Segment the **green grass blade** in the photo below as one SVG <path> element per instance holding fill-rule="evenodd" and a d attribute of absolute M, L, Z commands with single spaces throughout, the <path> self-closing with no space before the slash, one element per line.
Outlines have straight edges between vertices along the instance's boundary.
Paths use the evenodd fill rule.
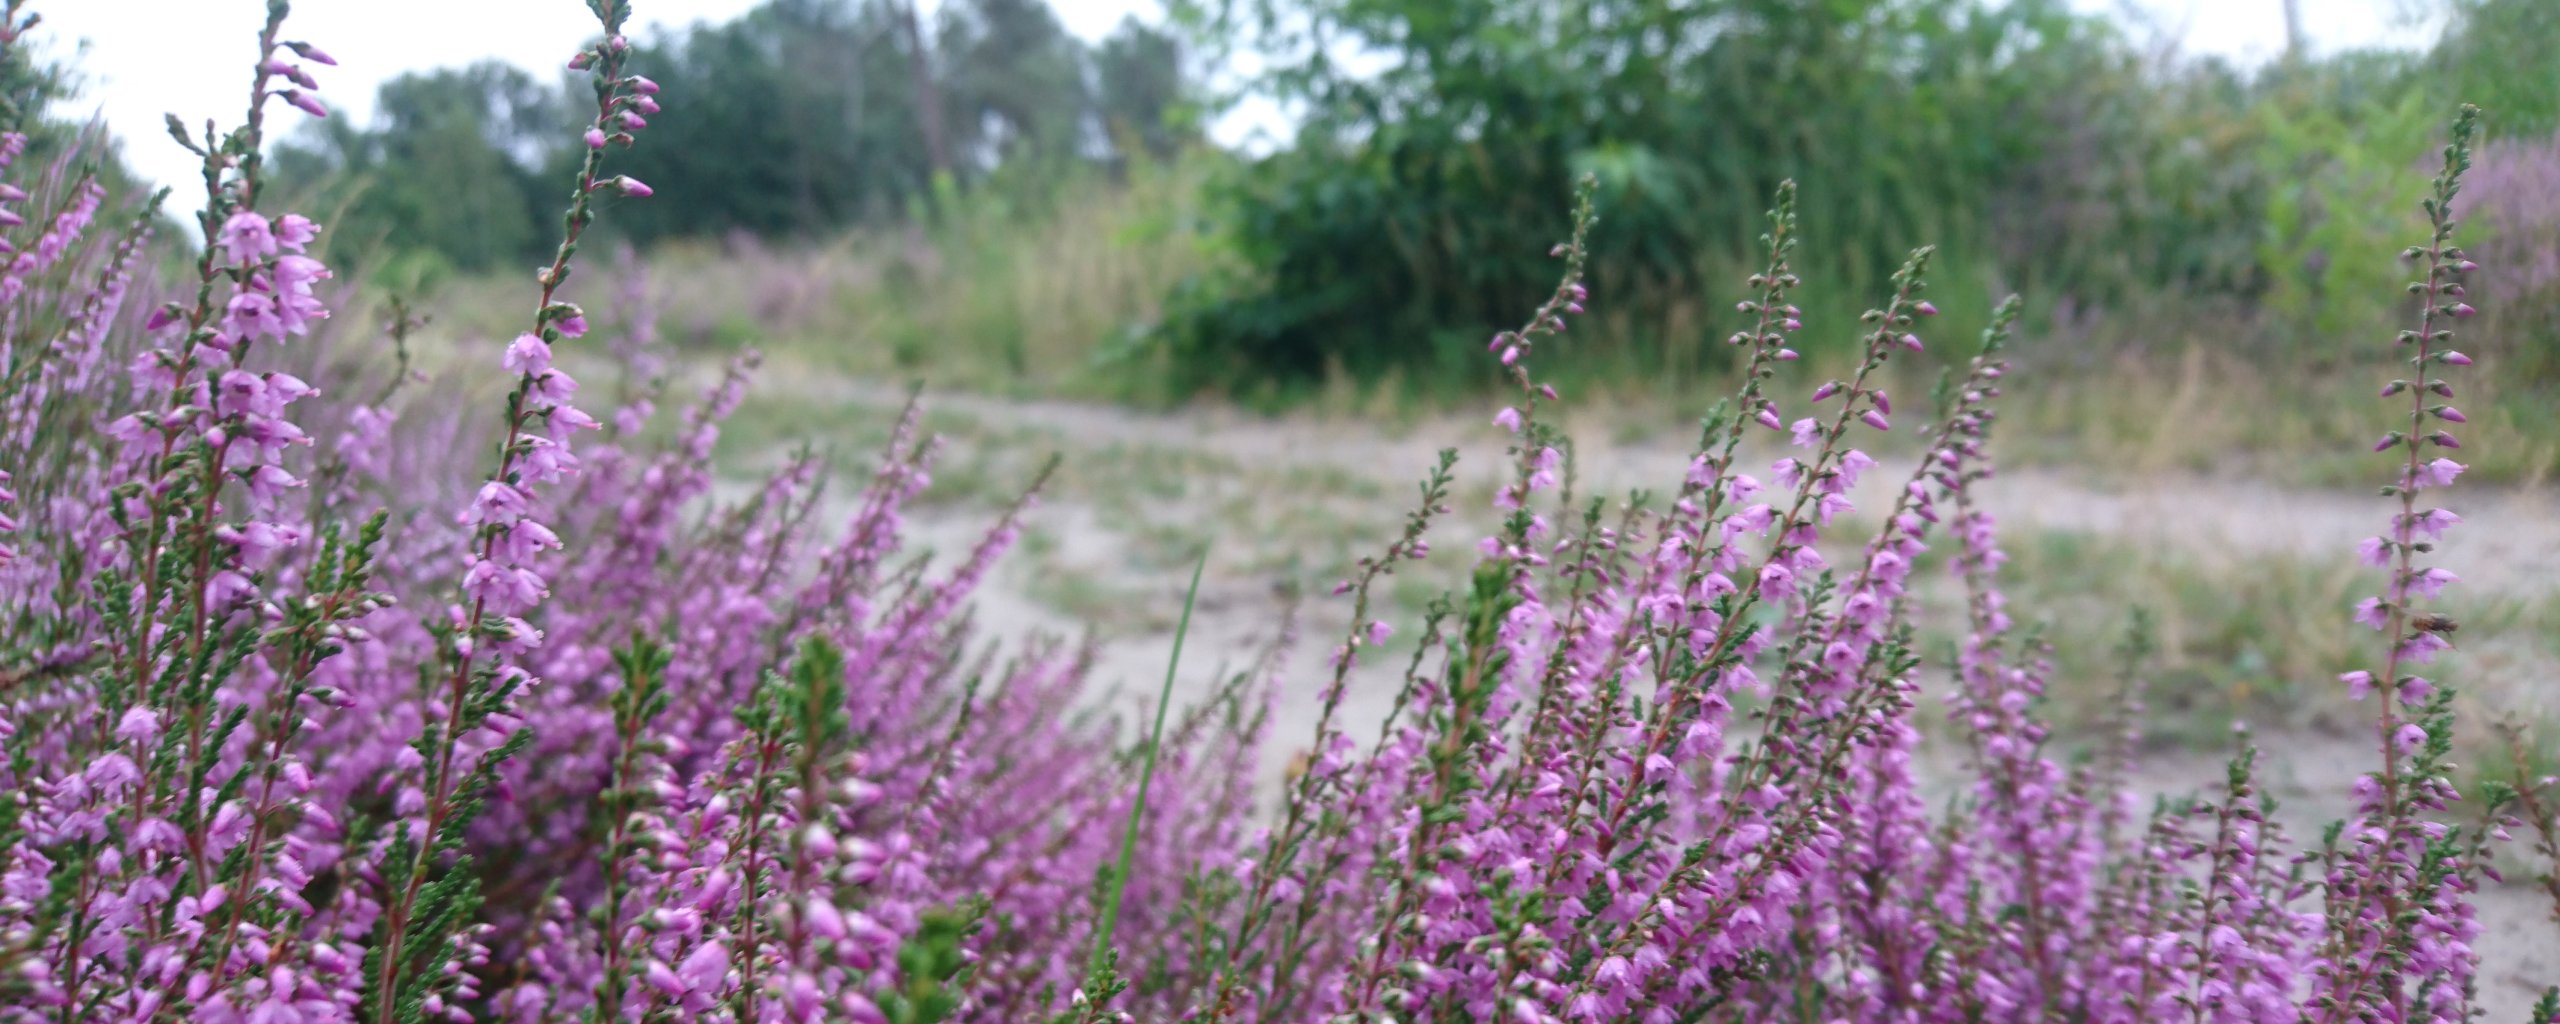
<path fill-rule="evenodd" d="M 1138 793 L 1128 819 L 1116 864 L 1109 878 L 1100 920 L 1089 959 L 1088 976 L 1099 976 L 1111 944 L 1147 801 L 1179 663 L 1209 550 L 1205 546 L 1195 564 L 1155 712 L 1154 721 L 1144 753 Z"/>

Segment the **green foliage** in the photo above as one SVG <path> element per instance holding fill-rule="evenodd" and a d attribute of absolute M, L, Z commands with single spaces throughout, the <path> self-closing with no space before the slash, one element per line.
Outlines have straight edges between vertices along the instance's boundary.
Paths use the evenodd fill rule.
<path fill-rule="evenodd" d="M 1128 138 L 1156 160 L 1168 159 L 1197 138 L 1196 122 L 1189 107 L 1190 86 L 1183 73 L 1181 43 L 1174 35 L 1131 18 L 1125 18 L 1092 54 L 1096 81 L 1095 109 L 1116 149 L 1132 148 L 1121 141 Z"/>
<path fill-rule="evenodd" d="M 1305 379 L 1338 369 L 1366 378 L 1394 366 L 1441 373 L 1479 348 L 1511 297 L 1543 285 L 1545 247 L 1564 228 L 1553 202 L 1579 174 L 1593 174 L 1607 218 L 1593 236 L 1594 290 L 1653 326 L 1640 344 L 1692 349 L 1719 333 L 1700 318 L 1670 315 L 1705 291 L 1757 228 L 1760 198 L 1788 177 L 1817 199 L 1802 212 L 1808 236 L 1860 240 L 1805 254 L 1808 267 L 1856 292 L 1872 290 L 1912 245 L 1936 238 L 1962 261 L 2015 254 L 2002 268 L 2022 283 L 2081 289 L 2115 288 L 2125 274 L 2199 265 L 2187 221 L 2218 212 L 2186 195 L 2155 203 L 2144 266 L 2123 267 L 2127 246 L 2088 239 L 2058 251 L 2028 249 L 2057 233 L 2038 218 L 2086 198 L 2085 190 L 2140 178 L 2139 169 L 2085 170 L 2137 146 L 2140 75 L 2134 54 L 2102 23 L 2042 0 L 1729 0 L 1677 5 L 1644 0 L 1405 2 L 1401 0 L 1305 0 L 1186 12 L 1203 31 L 1245 34 L 1281 55 L 1257 87 L 1308 112 L 1295 143 L 1223 184 L 1224 229 L 1248 273 L 1197 283 L 1167 337 L 1199 387 L 1265 376 Z"/>
<path fill-rule="evenodd" d="M 683 203 L 634 204 L 626 225 L 637 238 L 738 231 L 781 237 L 895 212 L 927 185 L 932 169 L 914 113 L 910 57 L 888 7 L 874 2 L 855 6 L 833 0 L 773 0 L 735 21 L 648 40 L 638 46 L 633 62 L 662 84 L 666 108 L 651 118 L 652 144 L 634 151 L 630 173 Z"/>
<path fill-rule="evenodd" d="M 2334 67 L 2307 70 L 2278 89 L 2255 109 L 2263 129 L 2258 154 L 2268 184 L 2257 261 L 2265 280 L 2261 300 L 2275 321 L 2299 333 L 2297 339 L 2332 339 L 2356 333 L 2387 316 L 2403 274 L 2394 264 L 2371 255 L 2395 250 L 2404 231 L 2400 185 L 2409 174 L 2407 154 L 2425 151 L 2437 130 L 2437 105 L 2419 91 L 2355 91 L 2362 82 L 2389 74 Z"/>
<path fill-rule="evenodd" d="M 936 1024 L 958 1010 L 965 985 L 956 981 L 970 965 L 963 947 L 986 915 L 984 899 L 953 909 L 927 912 L 896 953 L 900 988 L 881 994 L 873 1001 L 890 1024 Z"/>
<path fill-rule="evenodd" d="M 960 0 L 943 6 L 929 34 L 904 0 L 769 0 L 733 21 L 666 32 L 636 41 L 630 63 L 661 84 L 665 108 L 648 116 L 652 144 L 627 153 L 627 172 L 682 202 L 624 204 L 613 230 L 640 241 L 744 233 L 764 238 L 811 237 L 851 225 L 889 223 L 951 209 L 963 192 L 1000 178 L 1046 178 L 1096 160 L 1116 160 L 1121 145 L 1167 155 L 1192 137 L 1177 121 L 1188 94 L 1181 46 L 1169 35 L 1129 21 L 1096 50 L 1071 37 L 1043 0 Z M 407 74 L 382 87 L 375 124 L 317 121 L 275 154 L 281 179 L 330 216 L 334 245 L 376 258 L 375 276 L 413 288 L 448 274 L 516 265 L 546 254 L 534 228 L 550 220 L 561 199 L 545 184 L 585 154 L 577 129 L 593 103 L 576 81 L 552 86 L 505 64 Z"/>
<path fill-rule="evenodd" d="M 387 245 L 402 253 L 433 254 L 424 265 L 399 268 L 405 277 L 432 279 L 445 269 L 479 270 L 531 262 L 546 244 L 536 228 L 550 221 L 556 199 L 545 166 L 562 156 L 546 148 L 555 138 L 573 137 L 578 113 L 525 72 L 501 62 L 485 61 L 468 67 L 403 74 L 379 88 L 377 126 L 366 130 L 337 117 L 310 122 L 299 138 L 278 147 L 272 164 L 283 187 L 304 189 L 318 208 L 336 210 L 328 237 L 335 252 L 367 252 Z"/>
<path fill-rule="evenodd" d="M 2432 94 L 2439 103 L 2458 99 L 2478 104 L 2491 115 L 2487 125 L 2489 137 L 2545 138 L 2560 129 L 2560 63 L 2552 59 L 2554 44 L 2560 44 L 2560 7 L 2545 0 L 2447 0 L 2451 20 L 2443 40 L 2429 58 L 2429 69 L 2439 88 Z"/>

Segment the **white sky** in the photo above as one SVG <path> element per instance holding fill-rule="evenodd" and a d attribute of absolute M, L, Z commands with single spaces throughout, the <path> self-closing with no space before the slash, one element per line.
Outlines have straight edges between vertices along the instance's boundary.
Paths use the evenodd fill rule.
<path fill-rule="evenodd" d="M 44 16 L 37 43 L 57 54 L 85 46 L 80 64 L 90 79 L 80 104 L 101 112 L 125 140 L 125 153 L 136 170 L 167 183 L 190 180 L 194 164 L 161 130 L 162 113 L 175 113 L 192 126 L 211 115 L 227 127 L 239 116 L 262 0 L 39 0 L 32 6 Z M 322 47 L 341 63 L 337 68 L 313 68 L 334 115 L 369 120 L 375 87 L 404 71 L 463 64 L 494 57 L 534 70 L 548 80 L 595 26 L 579 0 L 440 0 L 432 4 L 368 0 L 297 0 L 285 36 Z M 2251 63 L 2275 54 L 2283 44 L 2282 0 L 2072 0 L 2082 10 L 2116 13 L 2147 21 L 2187 54 L 2220 54 Z M 2299 0 L 2313 46 L 2320 51 L 2424 38 L 2402 14 L 2419 0 Z M 1061 19 L 1078 37 L 1097 40 L 1129 13 L 1153 20 L 1161 11 L 1156 0 L 1054 0 Z M 638 0 L 634 27 L 726 20 L 756 5 L 757 0 Z M 1212 130 L 1223 142 L 1241 138 L 1278 117 L 1267 109 L 1240 111 Z M 303 116 L 281 106 L 270 118 Z M 928 14 L 939 0 L 921 0 Z"/>

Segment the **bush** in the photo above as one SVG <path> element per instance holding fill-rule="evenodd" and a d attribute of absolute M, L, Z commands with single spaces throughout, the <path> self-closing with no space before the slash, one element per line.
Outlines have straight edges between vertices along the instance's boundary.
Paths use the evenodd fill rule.
<path fill-rule="evenodd" d="M 1392 369 L 1490 383 L 1462 357 L 1505 319 L 1511 297 L 1539 286 L 1547 268 L 1536 258 L 1565 226 L 1551 204 L 1579 175 L 1593 175 L 1608 218 L 1593 235 L 1595 288 L 1634 323 L 1610 337 L 1648 366 L 1711 343 L 1715 332 L 1679 309 L 1746 268 L 1760 200 L 1783 178 L 1802 183 L 1809 236 L 1825 240 L 1802 261 L 1861 295 L 1879 288 L 1910 246 L 1938 237 L 1958 266 L 2020 285 L 2104 300 L 2162 282 L 2231 284 L 2254 227 L 2250 201 L 2167 116 L 2212 103 L 2154 83 L 2108 23 L 2047 2 L 1718 0 L 1687 4 L 1306 1 L 1286 4 L 1188 6 L 1257 13 L 1209 24 L 1278 53 L 1261 85 L 1306 114 L 1292 144 L 1236 173 L 1218 196 L 1243 272 L 1200 282 L 1164 335 L 1190 387 L 1248 391 L 1269 379 L 1304 385 L 1336 371 L 1367 382 Z"/>
<path fill-rule="evenodd" d="M 1782 184 L 1734 341 L 1745 383 L 1713 416 L 1667 510 L 1562 503 L 1546 354 L 1584 303 L 1592 188 L 1585 186 L 1555 289 L 1492 347 L 1514 402 L 1495 421 L 1519 439 L 1470 588 L 1433 604 L 1391 718 L 1365 742 L 1336 714 L 1351 667 L 1389 639 L 1371 588 L 1426 549 L 1452 480 L 1445 455 L 1402 534 L 1356 568 L 1311 759 L 1270 817 L 1250 807 L 1270 674 L 1246 674 L 1134 747 L 1080 709 L 1084 659 L 1038 643 L 1002 659 L 968 630 L 967 595 L 1015 534 L 1012 514 L 945 573 L 900 556 L 901 508 L 928 484 L 932 447 L 906 419 L 841 529 L 817 531 L 819 464 L 797 459 L 740 502 L 715 503 L 708 453 L 745 387 L 746 359 L 656 447 L 641 441 L 659 395 L 644 382 L 601 422 L 580 409 L 571 364 L 656 376 L 644 293 L 614 299 L 632 332 L 597 356 L 585 309 L 560 297 L 600 196 L 646 200 L 650 187 L 614 172 L 657 85 L 631 71 L 619 0 L 593 0 L 605 35 L 576 57 L 596 97 L 573 203 L 524 331 L 503 350 L 500 416 L 476 423 L 358 351 L 304 217 L 258 210 L 262 106 L 312 106 L 309 45 L 279 41 L 284 5 L 272 5 L 245 125 L 202 144 L 211 174 L 193 280 L 153 281 L 134 260 L 148 224 L 104 234 L 96 181 L 59 165 L 0 198 L 36 212 L 0 280 L 7 466 L 0 589 L 0 1020 L 399 1021 L 1641 1020 L 1733 1019 L 2469 1019 L 2488 845 L 2521 806 L 2552 844 L 2550 781 L 2491 791 L 2456 824 L 2448 691 L 2413 675 L 2457 628 L 2429 604 L 2453 576 L 2424 558 L 2455 518 L 2418 500 L 2455 478 L 2450 346 L 2472 264 L 2450 234 L 2473 123 L 2466 111 L 2430 197 L 2411 379 L 2393 382 L 2389 526 L 2362 549 L 2385 583 L 2355 614 L 2385 637 L 2347 689 L 2373 691 L 2382 766 L 2357 785 L 2357 812 L 2299 857 L 2264 815 L 2245 752 L 2216 796 L 2131 807 L 2125 751 L 2066 769 L 2038 712 L 2050 664 L 2004 609 L 1994 519 L 1976 504 L 2016 301 L 2005 303 L 1939 404 L 1924 455 L 1877 534 L 1837 566 L 1818 544 L 1874 462 L 1851 439 L 1898 416 L 1879 371 L 1927 344 L 1929 248 L 1911 252 L 1855 341 L 1855 369 L 1796 404 L 1776 383 L 1800 324 L 1795 188 Z M 1951 715 L 1971 787 L 1933 822 L 1914 773 L 1921 674 L 1905 593 L 1916 558 L 1945 529 L 1970 595 Z M 1736 454 L 1754 425 L 1791 431 L 1804 451 L 1755 477 Z"/>

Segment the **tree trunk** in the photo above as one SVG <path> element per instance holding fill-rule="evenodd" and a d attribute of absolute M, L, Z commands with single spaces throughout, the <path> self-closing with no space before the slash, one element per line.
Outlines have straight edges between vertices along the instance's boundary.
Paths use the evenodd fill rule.
<path fill-rule="evenodd" d="M 939 89 L 929 62 L 929 55 L 922 36 L 915 0 L 899 0 L 897 14 L 910 52 L 910 66 L 918 118 L 932 172 L 937 176 L 949 172 L 951 165 L 945 135 L 945 126 Z"/>

